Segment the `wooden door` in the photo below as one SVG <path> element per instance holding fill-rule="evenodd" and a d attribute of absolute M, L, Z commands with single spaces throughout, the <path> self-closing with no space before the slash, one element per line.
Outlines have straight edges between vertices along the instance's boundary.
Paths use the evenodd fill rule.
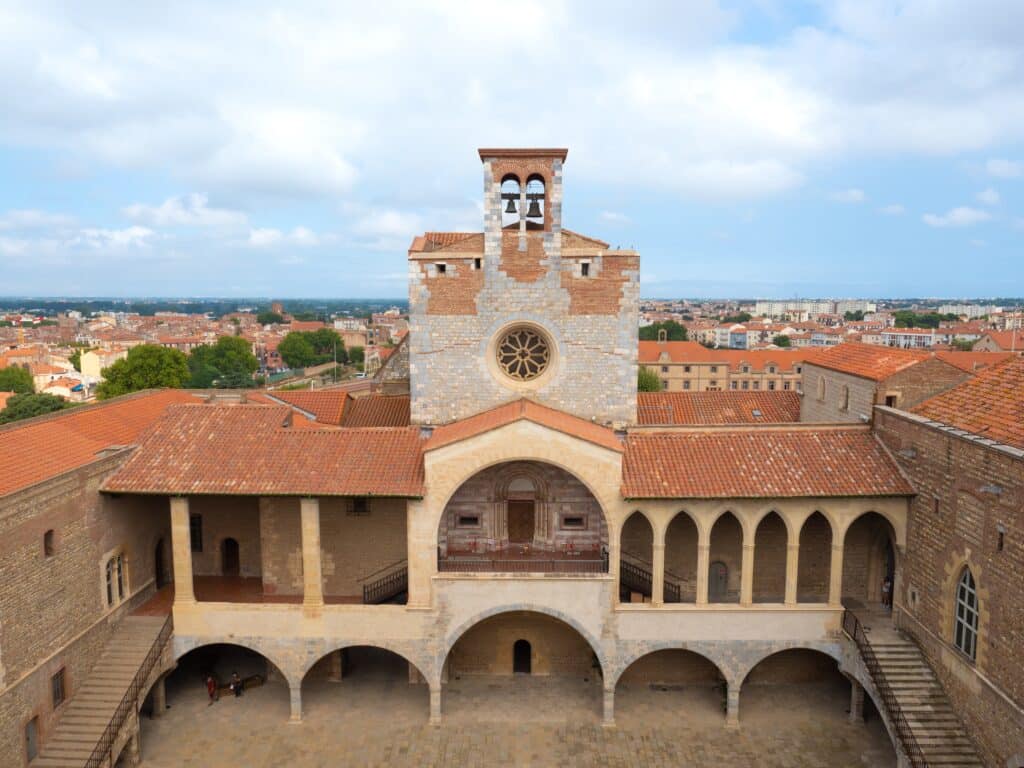
<path fill-rule="evenodd" d="M 532 543 L 534 536 L 534 502 L 530 500 L 509 500 L 508 505 L 508 534 L 510 543 Z"/>

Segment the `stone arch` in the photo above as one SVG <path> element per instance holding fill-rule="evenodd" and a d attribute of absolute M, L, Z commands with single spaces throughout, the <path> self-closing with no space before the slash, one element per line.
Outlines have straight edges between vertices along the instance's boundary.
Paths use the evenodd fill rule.
<path fill-rule="evenodd" d="M 658 534 L 655 526 L 650 517 L 638 508 L 629 514 L 618 531 L 618 547 L 619 559 L 618 570 L 620 599 L 628 598 L 627 592 L 636 592 L 651 598 L 653 590 L 653 569 L 654 547 Z"/>
<path fill-rule="evenodd" d="M 888 510 L 883 507 L 866 509 L 841 521 L 836 520 L 826 507 L 817 509 L 833 524 L 833 542 L 845 544 L 846 535 L 851 527 L 866 515 L 874 514 L 884 518 L 891 528 L 894 549 L 901 545 L 902 539 L 905 535 L 905 529 L 904 522 L 895 516 Z"/>
<path fill-rule="evenodd" d="M 385 651 L 401 658 L 406 662 L 414 667 L 424 679 L 430 681 L 433 677 L 433 670 L 429 669 L 423 660 L 414 660 L 408 649 L 386 640 L 373 639 L 375 640 L 356 640 L 349 642 L 332 642 L 317 651 L 317 655 L 308 655 L 303 661 L 297 672 L 300 682 L 304 682 L 311 669 L 332 653 L 358 647 L 372 648 Z"/>
<path fill-rule="evenodd" d="M 833 644 L 821 644 L 794 642 L 789 643 L 773 643 L 770 647 L 748 659 L 744 665 L 736 668 L 733 680 L 741 686 L 747 682 L 751 672 L 763 662 L 782 653 L 793 651 L 805 651 L 814 652 L 829 657 L 839 667 L 843 660 L 839 647 Z"/>
<path fill-rule="evenodd" d="M 783 512 L 781 508 L 775 505 L 762 508 L 756 510 L 750 517 L 749 523 L 751 527 L 751 531 L 756 535 L 758 528 L 765 518 L 772 514 L 777 515 L 784 525 L 788 536 L 792 537 L 795 532 L 795 526 L 791 514 Z"/>
<path fill-rule="evenodd" d="M 984 668 L 985 649 L 988 645 L 987 638 L 990 595 L 985 577 L 985 569 L 971 555 L 970 550 L 965 550 L 954 555 L 945 567 L 945 575 L 940 603 L 942 637 L 952 648 L 956 648 L 954 635 L 956 626 L 957 592 L 959 581 L 965 571 L 969 571 L 974 582 L 977 602 L 977 624 L 975 656 L 972 662 L 979 668 Z"/>
<path fill-rule="evenodd" d="M 455 644 L 468 632 L 483 621 L 506 613 L 523 612 L 540 614 L 557 620 L 568 626 L 584 639 L 598 660 L 603 677 L 610 666 L 599 639 L 581 623 L 571 616 L 556 609 L 536 604 L 511 604 L 493 607 L 474 615 L 461 623 L 447 633 L 441 650 L 435 661 L 436 673 L 438 678 Z"/>
<path fill-rule="evenodd" d="M 820 511 L 815 511 L 806 517 L 800 526 L 798 541 L 797 602 L 827 603 L 829 598 L 832 551 L 834 532 L 830 522 Z"/>
<path fill-rule="evenodd" d="M 720 662 L 704 651 L 696 649 L 684 642 L 674 641 L 669 640 L 650 643 L 645 643 L 642 650 L 629 656 L 627 661 L 620 660 L 614 671 L 613 677 L 605 679 L 605 688 L 616 689 L 624 673 L 635 664 L 645 658 L 655 653 L 674 650 L 683 651 L 697 655 L 715 667 L 722 680 L 728 683 L 730 678 L 725 668 Z"/>
<path fill-rule="evenodd" d="M 699 564 L 699 549 L 701 538 L 701 529 L 697 518 L 685 510 L 680 510 L 669 519 L 662 536 L 665 547 L 665 579 L 664 598 L 666 602 L 695 603 L 696 599 Z"/>
<path fill-rule="evenodd" d="M 261 657 L 272 665 L 290 687 L 302 682 L 300 676 L 296 678 L 295 669 L 286 663 L 275 653 L 264 647 L 258 642 L 254 642 L 244 639 L 232 638 L 225 640 L 218 639 L 186 645 L 180 642 L 180 638 L 174 638 L 173 647 L 174 663 L 179 666 L 181 661 L 191 653 L 216 646 L 224 646 L 240 648 L 255 654 Z"/>
<path fill-rule="evenodd" d="M 741 590 L 743 545 L 746 533 L 742 519 L 731 510 L 725 509 L 714 519 L 709 532 L 709 571 L 715 573 L 725 573 L 725 583 L 716 587 L 709 572 L 708 583 L 708 603 L 739 603 Z"/>
<path fill-rule="evenodd" d="M 881 600 L 881 582 L 885 570 L 886 542 L 891 544 L 893 561 L 891 565 L 893 572 L 892 590 L 894 595 L 901 567 L 901 557 L 898 545 L 898 533 L 890 518 L 886 515 L 869 509 L 847 522 L 840 539 L 833 538 L 833 547 L 840 543 L 843 550 L 842 597 L 860 600 L 866 603 L 875 603 Z"/>
<path fill-rule="evenodd" d="M 752 601 L 756 603 L 783 603 L 785 598 L 788 547 L 791 530 L 786 518 L 775 509 L 768 509 L 757 521 L 754 531 L 754 547 L 752 584 Z"/>

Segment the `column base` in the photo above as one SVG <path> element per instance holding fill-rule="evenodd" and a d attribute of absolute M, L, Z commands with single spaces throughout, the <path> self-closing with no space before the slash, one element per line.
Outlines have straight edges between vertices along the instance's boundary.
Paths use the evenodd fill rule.
<path fill-rule="evenodd" d="M 725 724 L 725 728 L 729 730 L 738 730 L 740 727 L 740 723 L 738 719 L 733 720 L 727 719 Z"/>

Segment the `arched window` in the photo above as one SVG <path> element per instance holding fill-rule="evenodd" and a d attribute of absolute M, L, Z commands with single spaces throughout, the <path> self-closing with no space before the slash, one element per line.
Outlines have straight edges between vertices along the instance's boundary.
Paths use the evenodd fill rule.
<path fill-rule="evenodd" d="M 849 386 L 844 385 L 841 392 L 841 396 L 840 409 L 846 412 L 849 408 L 850 394 Z"/>
<path fill-rule="evenodd" d="M 52 557 L 55 553 L 55 533 L 52 528 L 44 533 L 44 541 L 43 548 L 45 557 Z"/>
<path fill-rule="evenodd" d="M 824 376 L 819 376 L 817 383 L 817 399 L 824 402 L 826 389 L 826 385 Z"/>
<path fill-rule="evenodd" d="M 543 178 L 536 174 L 530 176 L 526 185 L 526 197 L 528 206 L 525 215 L 528 221 L 528 224 L 533 223 L 539 225 L 543 224 L 544 217 L 546 212 L 544 208 L 545 204 L 545 184 Z"/>
<path fill-rule="evenodd" d="M 126 597 L 125 580 L 125 566 L 123 554 L 116 554 L 107 560 L 105 567 L 105 575 L 106 597 L 108 608 L 120 603 Z"/>
<path fill-rule="evenodd" d="M 518 223 L 523 212 L 519 210 L 521 202 L 521 188 L 519 179 L 515 175 L 509 174 L 503 178 L 500 186 L 502 206 L 501 213 L 503 227 Z"/>
<path fill-rule="evenodd" d="M 954 625 L 954 645 L 972 660 L 976 658 L 979 610 L 975 582 L 969 568 L 965 568 L 962 573 L 957 586 Z"/>

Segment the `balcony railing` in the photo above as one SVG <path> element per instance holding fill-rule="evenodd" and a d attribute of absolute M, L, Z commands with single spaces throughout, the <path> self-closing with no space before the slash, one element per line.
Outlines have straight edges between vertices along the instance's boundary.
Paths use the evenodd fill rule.
<path fill-rule="evenodd" d="M 439 559 L 438 566 L 439 572 L 498 573 L 530 573 L 599 574 L 608 572 L 608 558 L 606 554 L 596 558 L 518 558 L 512 559 L 479 557 L 444 557 Z"/>

